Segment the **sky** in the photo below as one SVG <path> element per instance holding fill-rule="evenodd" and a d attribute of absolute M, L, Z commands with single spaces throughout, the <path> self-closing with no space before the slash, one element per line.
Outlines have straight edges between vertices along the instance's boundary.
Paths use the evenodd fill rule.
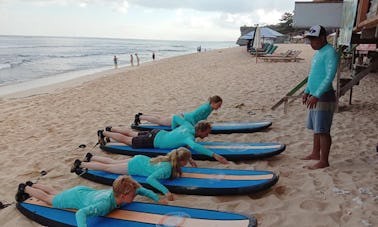
<path fill-rule="evenodd" d="M 295 0 L 0 0 L 0 35 L 25 35 L 48 36 L 91 37 L 118 38 L 168 40 L 226 41 L 235 41 L 240 35 L 240 26 L 246 25 L 251 26 L 257 24 L 261 25 L 276 24 L 285 12 L 294 12 Z"/>

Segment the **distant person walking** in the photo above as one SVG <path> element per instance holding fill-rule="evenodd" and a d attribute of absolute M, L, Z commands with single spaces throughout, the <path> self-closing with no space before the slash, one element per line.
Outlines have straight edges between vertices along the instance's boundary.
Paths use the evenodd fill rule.
<path fill-rule="evenodd" d="M 133 60 L 133 56 L 134 55 L 130 54 L 130 62 L 131 66 L 134 66 Z"/>
<path fill-rule="evenodd" d="M 305 37 L 309 39 L 311 47 L 316 51 L 313 57 L 308 78 L 308 83 L 303 96 L 303 104 L 307 105 L 308 110 L 307 117 L 307 128 L 313 131 L 313 148 L 311 154 L 303 158 L 303 160 L 316 160 L 319 161 L 308 169 L 316 169 L 328 167 L 329 163 L 328 159 L 332 141 L 330 133 L 334 111 L 336 104 L 336 98 L 332 83 L 335 77 L 338 63 L 338 54 L 332 46 L 327 43 L 326 32 L 325 28 L 319 25 L 317 25 L 310 28 L 309 32 L 306 32 Z"/>
<path fill-rule="evenodd" d="M 139 57 L 137 53 L 135 53 L 136 58 L 137 62 L 137 66 L 139 66 L 140 62 L 140 61 Z"/>
<path fill-rule="evenodd" d="M 114 63 L 114 67 L 117 68 L 118 66 L 118 59 L 116 55 L 115 54 L 113 59 Z"/>
<path fill-rule="evenodd" d="M 155 60 L 155 52 L 153 52 L 152 55 L 152 59 Z"/>

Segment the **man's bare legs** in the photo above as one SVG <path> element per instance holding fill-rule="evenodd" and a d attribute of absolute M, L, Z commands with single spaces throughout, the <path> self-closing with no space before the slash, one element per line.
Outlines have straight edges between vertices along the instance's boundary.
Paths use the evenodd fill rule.
<path fill-rule="evenodd" d="M 307 156 L 301 159 L 304 160 L 320 160 L 320 152 L 321 148 L 320 141 L 320 134 L 314 134 L 313 139 L 313 148 L 312 153 Z"/>
<path fill-rule="evenodd" d="M 320 158 L 319 162 L 308 168 L 311 169 L 315 169 L 324 168 L 329 166 L 329 160 L 328 162 L 329 154 L 332 142 L 332 139 L 329 133 L 321 133 L 320 136 L 320 150 L 321 150 L 320 154 Z"/>
<path fill-rule="evenodd" d="M 148 115 L 142 114 L 144 115 L 140 115 L 139 118 L 141 120 L 147 121 L 153 123 L 160 125 L 167 126 L 171 126 L 172 118 L 172 116 L 168 117 L 164 117 L 153 115 Z"/>
<path fill-rule="evenodd" d="M 122 129 L 113 127 L 112 126 L 111 131 L 104 131 L 103 134 L 104 136 L 112 139 L 119 142 L 124 143 L 130 146 L 132 145 L 132 138 L 137 136 L 138 134 L 139 133 L 130 129 Z"/>

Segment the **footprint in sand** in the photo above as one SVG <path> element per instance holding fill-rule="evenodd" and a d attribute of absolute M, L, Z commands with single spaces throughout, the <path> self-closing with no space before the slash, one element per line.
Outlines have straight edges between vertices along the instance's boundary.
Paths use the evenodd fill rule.
<path fill-rule="evenodd" d="M 316 211 L 323 211 L 327 205 L 327 203 L 321 202 L 314 200 L 306 200 L 302 202 L 301 201 L 300 208 L 307 210 Z"/>

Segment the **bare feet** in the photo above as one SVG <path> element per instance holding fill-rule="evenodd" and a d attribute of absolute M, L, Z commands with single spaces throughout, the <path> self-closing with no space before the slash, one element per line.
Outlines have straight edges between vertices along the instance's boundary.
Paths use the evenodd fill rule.
<path fill-rule="evenodd" d="M 311 154 L 305 157 L 301 158 L 301 160 L 320 160 L 320 156 L 318 155 Z"/>
<path fill-rule="evenodd" d="M 324 168 L 329 167 L 329 163 L 327 162 L 321 162 L 321 161 L 317 163 L 312 166 L 309 166 L 308 169 L 312 170 Z"/>

